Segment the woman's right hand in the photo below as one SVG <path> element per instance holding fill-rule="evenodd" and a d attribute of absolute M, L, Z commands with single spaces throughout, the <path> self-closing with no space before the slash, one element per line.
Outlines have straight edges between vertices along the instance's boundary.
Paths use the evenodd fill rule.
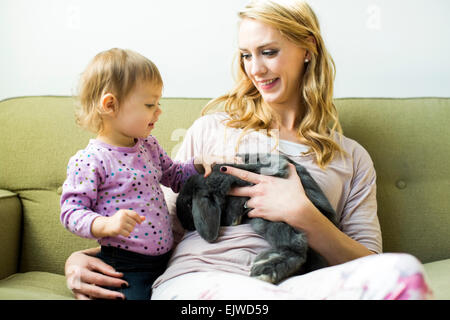
<path fill-rule="evenodd" d="M 128 286 L 127 282 L 121 278 L 123 274 L 115 271 L 112 267 L 95 256 L 99 251 L 99 248 L 73 252 L 66 261 L 65 268 L 66 282 L 68 287 L 72 290 L 76 299 L 86 300 L 89 299 L 126 299 L 123 293 L 102 288 L 101 286 L 117 287 Z"/>

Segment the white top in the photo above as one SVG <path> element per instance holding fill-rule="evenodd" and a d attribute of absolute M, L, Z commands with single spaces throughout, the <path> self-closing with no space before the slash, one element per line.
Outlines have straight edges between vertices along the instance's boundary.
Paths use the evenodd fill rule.
<path fill-rule="evenodd" d="M 308 146 L 301 144 L 296 143 L 286 140 L 279 139 L 279 145 L 277 148 L 278 151 L 288 157 L 300 155 L 301 153 L 309 151 L 308 150 Z"/>
<path fill-rule="evenodd" d="M 376 191 L 376 175 L 372 160 L 366 150 L 355 141 L 343 136 L 340 144 L 347 155 L 343 157 L 337 155 L 324 171 L 315 164 L 313 155 L 304 155 L 300 153 L 308 150 L 305 146 L 288 141 L 281 140 L 277 148 L 275 139 L 269 137 L 263 132 L 251 132 L 242 139 L 237 153 L 266 153 L 276 149 L 294 161 L 304 166 L 316 181 L 337 213 L 339 229 L 374 252 L 381 253 L 382 249 L 381 231 L 377 214 Z M 154 282 L 154 288 L 173 277 L 192 272 L 218 270 L 248 275 L 254 258 L 261 251 L 269 248 L 269 244 L 260 236 L 253 231 L 249 224 L 221 228 L 217 242 L 209 243 L 202 239 L 196 231 L 186 233 L 181 241 L 175 249 L 166 271 Z M 183 161 L 202 154 L 225 155 L 234 155 L 237 142 L 243 130 L 226 127 L 221 121 L 228 119 L 226 113 L 215 113 L 198 118 L 188 131 L 175 159 Z M 181 228 L 176 218 L 175 204 L 176 195 L 168 189 L 164 188 L 167 203 L 173 219 L 175 233 Z M 174 237 L 182 236 L 182 232 Z"/>

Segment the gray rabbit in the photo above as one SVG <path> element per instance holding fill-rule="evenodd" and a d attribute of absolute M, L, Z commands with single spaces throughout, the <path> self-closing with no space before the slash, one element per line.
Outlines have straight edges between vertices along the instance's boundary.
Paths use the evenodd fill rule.
<path fill-rule="evenodd" d="M 210 242 L 215 241 L 219 234 L 220 226 L 229 226 L 236 225 L 247 219 L 246 213 L 252 208 L 245 208 L 247 197 L 238 197 L 226 195 L 232 187 L 252 185 L 250 183 L 233 176 L 221 172 L 220 167 L 224 165 L 235 167 L 261 174 L 286 178 L 288 174 L 288 162 L 293 163 L 301 180 L 307 196 L 318 209 L 332 222 L 336 225 L 336 213 L 320 188 L 304 167 L 279 154 L 246 154 L 242 156 L 244 164 L 218 164 L 214 166 L 211 174 L 205 178 L 201 175 L 197 175 L 190 177 L 181 190 L 176 201 L 177 215 L 183 227 L 187 230 L 197 230 L 201 237 Z M 327 266 L 326 261 L 317 253 L 308 247 L 306 236 L 301 230 L 297 230 L 284 222 L 273 222 L 260 218 L 251 218 L 249 223 L 256 232 L 265 238 L 272 248 L 259 254 L 255 259 L 252 266 L 250 276 L 272 283 L 277 283 L 294 274 L 301 274 Z"/>

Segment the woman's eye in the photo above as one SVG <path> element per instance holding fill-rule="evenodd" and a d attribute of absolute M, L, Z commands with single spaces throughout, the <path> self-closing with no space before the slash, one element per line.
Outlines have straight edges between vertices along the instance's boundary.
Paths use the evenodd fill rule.
<path fill-rule="evenodd" d="M 276 50 L 270 49 L 272 50 L 264 50 L 260 53 L 264 56 L 268 56 L 270 57 L 276 55 L 279 51 L 280 50 Z M 252 57 L 251 54 L 247 53 L 241 53 L 241 59 L 246 60 L 248 60 Z"/>
<path fill-rule="evenodd" d="M 250 54 L 246 53 L 241 53 L 241 59 L 247 60 L 252 56 Z"/>
<path fill-rule="evenodd" d="M 263 55 L 270 56 L 276 55 L 278 52 L 278 50 L 264 50 L 262 53 Z"/>

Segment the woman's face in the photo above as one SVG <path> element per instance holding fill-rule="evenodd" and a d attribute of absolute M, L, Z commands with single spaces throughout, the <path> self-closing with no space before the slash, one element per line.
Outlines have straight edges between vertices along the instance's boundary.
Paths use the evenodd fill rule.
<path fill-rule="evenodd" d="M 276 29 L 255 19 L 245 18 L 240 22 L 239 35 L 239 47 L 246 74 L 252 81 L 260 93 L 266 103 L 270 105 L 284 105 L 288 104 L 298 106 L 299 102 L 299 84 L 303 75 L 304 63 L 307 51 L 299 47 L 285 37 Z"/>

